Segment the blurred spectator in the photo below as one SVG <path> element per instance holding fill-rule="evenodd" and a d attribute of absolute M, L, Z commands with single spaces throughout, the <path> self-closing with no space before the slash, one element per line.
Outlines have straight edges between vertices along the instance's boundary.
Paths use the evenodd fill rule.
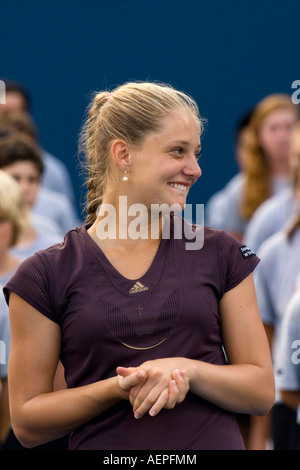
<path fill-rule="evenodd" d="M 278 364 L 280 360 L 278 346 L 278 339 L 281 333 L 282 320 L 288 304 L 295 289 L 300 275 L 300 216 L 298 215 L 290 226 L 279 231 L 263 242 L 258 252 L 261 261 L 254 275 L 257 298 L 260 314 L 266 330 L 272 352 L 276 383 L 277 384 Z M 300 440 L 300 427 L 290 420 L 290 412 L 281 401 L 280 393 L 277 393 L 276 402 L 270 414 L 263 418 L 251 417 L 251 431 L 249 440 L 251 449 L 264 449 L 270 436 L 275 450 L 289 450 L 296 439 Z M 300 204 L 300 153 L 297 158 L 298 163 L 297 180 L 295 194 Z M 280 431 L 289 428 L 289 433 Z"/>
<path fill-rule="evenodd" d="M 211 197 L 206 205 L 205 212 L 205 225 L 215 228 L 222 229 L 227 225 L 230 215 L 228 212 L 230 208 L 227 201 L 231 199 L 231 194 L 235 194 L 236 188 L 240 187 L 244 179 L 243 173 L 246 162 L 250 140 L 252 137 L 252 133 L 249 125 L 253 110 L 246 112 L 239 120 L 236 127 L 235 136 L 234 156 L 239 167 L 240 171 L 228 182 L 224 188 L 216 193 Z"/>
<path fill-rule="evenodd" d="M 287 428 L 281 429 L 281 433 L 288 433 L 293 426 L 298 426 L 300 434 L 300 291 L 298 288 L 288 304 L 282 324 L 282 328 L 279 346 L 279 357 L 277 370 L 278 382 L 277 380 L 278 387 L 282 401 L 286 406 L 289 412 L 292 425 Z M 296 433 L 296 439 L 290 446 L 291 450 L 300 450 L 300 438 L 297 439 L 298 433 Z M 300 224 L 300 218 L 298 223 Z"/>
<path fill-rule="evenodd" d="M 21 262 L 22 261 L 10 252 L 10 248 L 14 246 L 19 240 L 23 232 L 26 231 L 30 224 L 29 214 L 22 197 L 19 186 L 10 176 L 0 169 L 0 281 L 1 285 L 5 285 Z"/>
<path fill-rule="evenodd" d="M 256 252 L 264 241 L 272 235 L 283 228 L 296 215 L 299 210 L 299 205 L 298 200 L 295 194 L 297 179 L 297 167 L 295 167 L 298 155 L 300 155 L 300 122 L 297 122 L 291 135 L 289 150 L 290 167 L 291 171 L 290 185 L 285 189 L 276 194 L 263 203 L 254 213 L 248 225 L 244 235 L 244 241 L 247 246 L 251 246 L 251 249 Z"/>
<path fill-rule="evenodd" d="M 0 168 L 16 180 L 19 184 L 18 186 L 21 192 L 28 214 L 30 213 L 30 222 L 27 226 L 19 235 L 18 241 L 14 243 L 11 252 L 22 258 L 26 258 L 36 251 L 47 247 L 55 243 L 62 241 L 63 235 L 56 224 L 49 219 L 29 212 L 34 205 L 39 188 L 40 177 L 43 167 L 42 161 L 37 148 L 27 140 L 22 139 L 20 135 L 13 135 L 0 140 Z"/>
<path fill-rule="evenodd" d="M 0 383 L 0 448 L 3 444 L 9 434 L 10 428 L 7 376 L 8 359 L 10 347 L 10 329 L 7 304 L 4 299 L 2 288 L 14 273 L 19 265 L 21 260 L 11 253 L 10 249 L 18 240 L 22 232 L 27 229 L 29 222 L 28 212 L 25 206 L 18 184 L 8 175 L 4 172 L 0 170 L 0 285 Z"/>
<path fill-rule="evenodd" d="M 0 138 L 0 168 L 3 168 L 19 181 L 27 203 L 31 211 L 35 216 L 35 220 L 39 219 L 40 223 L 49 219 L 48 226 L 51 223 L 56 226 L 56 231 L 63 235 L 68 231 L 79 224 L 79 222 L 69 201 L 64 195 L 41 187 L 41 182 L 44 166 L 39 149 L 29 133 L 24 131 L 10 134 Z M 6 128 L 6 133 L 9 132 L 5 126 L 5 120 L 0 118 L 0 127 Z M 14 121 L 20 123 L 15 116 Z"/>
<path fill-rule="evenodd" d="M 263 202 L 276 193 L 289 186 L 290 169 L 288 155 L 289 142 L 292 129 L 299 117 L 299 110 L 291 101 L 290 96 L 282 94 L 272 94 L 263 99 L 254 109 L 248 128 L 252 132 L 245 158 L 243 160 L 243 172 L 239 174 L 234 183 L 228 185 L 223 194 L 222 210 L 224 214 L 221 226 L 215 227 L 224 229 L 241 240 L 243 238 L 246 227 L 255 211 Z"/>
<path fill-rule="evenodd" d="M 75 209 L 75 199 L 72 185 L 68 170 L 62 161 L 42 148 L 42 157 L 45 168 L 42 181 L 42 186 L 49 189 L 63 194 L 68 198 L 74 209 Z M 6 87 L 6 104 L 0 104 L 0 113 L 8 112 L 22 111 L 20 112 L 30 113 L 31 103 L 31 99 L 27 90 L 20 84 L 14 81 L 4 79 Z"/>
<path fill-rule="evenodd" d="M 2 292 L 3 286 L 0 285 L 0 451 L 10 431 L 10 417 L 9 412 L 8 389 L 7 374 L 8 376 L 8 359 L 10 347 L 10 329 L 8 307 L 4 298 L 3 291 Z"/>

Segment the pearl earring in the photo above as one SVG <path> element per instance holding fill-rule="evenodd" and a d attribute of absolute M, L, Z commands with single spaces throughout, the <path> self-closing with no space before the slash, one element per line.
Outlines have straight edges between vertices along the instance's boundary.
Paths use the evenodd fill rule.
<path fill-rule="evenodd" d="M 126 175 L 126 170 L 125 173 L 123 177 L 123 181 L 125 182 L 128 181 L 128 177 Z"/>

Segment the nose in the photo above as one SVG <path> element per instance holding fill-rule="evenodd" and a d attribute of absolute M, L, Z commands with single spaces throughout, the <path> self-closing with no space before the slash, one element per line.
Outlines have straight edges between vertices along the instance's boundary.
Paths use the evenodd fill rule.
<path fill-rule="evenodd" d="M 198 162 L 195 158 L 195 155 L 191 155 L 185 167 L 184 168 L 184 173 L 185 175 L 193 178 L 193 182 L 194 182 L 199 178 L 201 177 L 202 173 L 202 171 Z"/>

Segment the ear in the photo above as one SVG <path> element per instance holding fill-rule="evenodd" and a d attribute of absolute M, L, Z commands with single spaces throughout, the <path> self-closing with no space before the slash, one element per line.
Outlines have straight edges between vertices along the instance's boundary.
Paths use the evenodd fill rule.
<path fill-rule="evenodd" d="M 131 160 L 130 153 L 129 145 L 124 141 L 120 139 L 116 139 L 112 144 L 111 149 L 111 155 L 113 160 L 118 167 L 123 172 L 128 169 Z"/>

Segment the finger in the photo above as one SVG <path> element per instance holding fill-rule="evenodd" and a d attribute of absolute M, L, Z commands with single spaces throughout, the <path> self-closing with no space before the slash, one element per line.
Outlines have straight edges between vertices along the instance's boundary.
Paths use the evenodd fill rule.
<path fill-rule="evenodd" d="M 179 389 L 175 380 L 171 380 L 169 384 L 169 388 L 168 399 L 165 405 L 164 404 L 164 408 L 169 409 L 173 409 L 178 402 L 179 393 Z"/>
<path fill-rule="evenodd" d="M 132 367 L 128 367 L 118 366 L 116 369 L 117 374 L 122 376 L 125 377 L 129 375 L 133 372 L 136 371 L 137 368 Z"/>
<path fill-rule="evenodd" d="M 139 393 L 141 393 L 140 391 L 145 381 L 143 381 L 143 382 L 131 388 L 129 394 L 129 400 L 134 410 L 138 408 L 138 401 L 136 401 L 136 399 Z M 140 400 L 140 403 L 142 403 L 142 400 Z"/>
<path fill-rule="evenodd" d="M 155 399 L 154 397 L 153 399 L 155 391 L 153 389 L 151 392 L 146 398 L 141 405 L 134 413 L 135 418 L 138 419 L 142 417 L 143 415 L 149 411 L 150 416 L 154 416 L 159 413 L 160 410 L 164 407 L 168 400 L 169 392 L 168 388 L 167 388 L 162 391 L 162 392 L 158 394 L 156 393 Z"/>
<path fill-rule="evenodd" d="M 149 406 L 146 411 L 150 410 L 149 409 L 156 400 L 160 394 L 168 385 L 167 381 L 160 381 L 155 378 L 149 377 L 147 375 L 147 380 L 142 383 L 140 387 L 133 388 L 131 391 L 131 396 L 133 408 L 134 412 L 143 405 L 143 410 L 148 404 Z"/>
<path fill-rule="evenodd" d="M 186 373 L 187 372 L 183 371 L 177 369 L 172 373 L 172 377 L 176 382 L 177 386 L 179 390 L 179 394 L 177 399 L 177 403 L 179 403 L 183 401 L 186 395 L 189 390 L 189 378 Z"/>
<path fill-rule="evenodd" d="M 122 380 L 120 380 L 121 387 L 125 390 L 129 391 L 132 387 L 139 385 L 146 379 L 146 373 L 142 370 L 136 370 L 136 371 L 124 377 L 118 373 L 118 377 Z"/>

